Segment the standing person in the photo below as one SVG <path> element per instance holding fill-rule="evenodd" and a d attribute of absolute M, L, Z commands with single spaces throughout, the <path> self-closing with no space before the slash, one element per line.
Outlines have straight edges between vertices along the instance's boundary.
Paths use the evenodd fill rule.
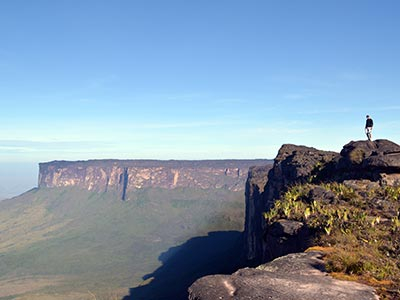
<path fill-rule="evenodd" d="M 365 132 L 369 141 L 373 140 L 372 139 L 372 134 L 373 122 L 372 118 L 368 115 L 367 114 L 366 119 Z"/>

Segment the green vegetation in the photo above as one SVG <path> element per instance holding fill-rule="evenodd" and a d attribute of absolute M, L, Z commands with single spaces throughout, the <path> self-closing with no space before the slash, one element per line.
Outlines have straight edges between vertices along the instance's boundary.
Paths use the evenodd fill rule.
<path fill-rule="evenodd" d="M 336 183 L 329 183 L 318 186 L 334 193 L 335 197 L 334 201 L 325 201 L 321 199 L 313 199 L 309 193 L 317 186 L 311 184 L 297 185 L 292 187 L 277 201 L 272 209 L 264 214 L 269 225 L 281 218 L 291 219 L 303 222 L 314 232 L 314 245 L 321 247 L 327 253 L 325 258 L 327 270 L 337 277 L 350 280 L 355 280 L 372 285 L 378 288 L 381 299 L 399 299 L 400 295 L 400 222 L 399 218 L 400 206 L 400 187 L 379 187 L 366 189 L 362 187 L 352 186 Z"/>
<path fill-rule="evenodd" d="M 226 190 L 207 190 L 188 188 L 169 190 L 158 188 L 140 189 L 129 195 L 130 201 L 122 202 L 117 195 L 111 192 L 100 194 L 74 188 L 42 189 L 31 191 L 15 199 L 0 202 L 0 299 L 46 299 L 118 299 L 128 294 L 128 289 L 142 283 L 142 277 L 160 267 L 159 255 L 172 247 L 179 246 L 194 236 L 205 236 L 209 231 L 242 230 L 244 218 L 244 204 L 242 192 L 233 192 Z"/>

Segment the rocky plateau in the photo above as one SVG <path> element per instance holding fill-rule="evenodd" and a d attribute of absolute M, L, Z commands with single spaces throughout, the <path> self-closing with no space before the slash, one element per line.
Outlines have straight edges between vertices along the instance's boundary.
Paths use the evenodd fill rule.
<path fill-rule="evenodd" d="M 321 183 L 344 183 L 348 186 L 355 185 L 357 189 L 366 192 L 372 187 L 400 186 L 400 146 L 388 140 L 377 140 L 375 141 L 352 141 L 344 146 L 340 153 L 319 150 L 309 147 L 286 144 L 281 147 L 275 159 L 272 169 L 260 166 L 251 168 L 246 184 L 246 215 L 244 237 L 245 243 L 244 250 L 248 268 L 242 269 L 231 275 L 211 275 L 198 280 L 189 288 L 190 300 L 233 299 L 272 299 L 279 300 L 302 299 L 350 299 L 354 300 L 379 299 L 373 288 L 363 284 L 334 279 L 325 271 L 321 253 L 317 252 L 303 253 L 310 246 L 311 234 L 306 226 L 301 222 L 283 219 L 268 225 L 263 214 L 270 210 L 281 195 L 294 185 L 312 183 L 317 186 L 309 193 L 309 198 L 327 202 L 335 202 L 335 195 L 317 185 Z"/>
<path fill-rule="evenodd" d="M 271 166 L 272 162 L 268 160 L 215 160 L 193 161 L 182 161 L 172 160 L 168 161 L 150 160 L 90 160 L 73 162 L 67 161 L 56 161 L 39 164 L 39 173 L 38 188 L 46 188 L 65 187 L 72 186 L 82 188 L 87 190 L 101 192 L 114 191 L 118 192 L 122 200 L 128 200 L 128 192 L 137 189 L 148 187 L 156 187 L 170 189 L 181 187 L 206 188 L 225 188 L 234 191 L 240 191 L 244 190 L 249 168 L 255 165 Z"/>

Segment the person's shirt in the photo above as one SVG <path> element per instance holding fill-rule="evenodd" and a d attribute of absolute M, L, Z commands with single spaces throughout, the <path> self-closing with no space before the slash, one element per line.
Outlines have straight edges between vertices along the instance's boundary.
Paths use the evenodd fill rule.
<path fill-rule="evenodd" d="M 369 117 L 366 121 L 366 127 L 365 125 L 366 129 L 368 127 L 373 127 L 373 120 L 370 118 Z"/>

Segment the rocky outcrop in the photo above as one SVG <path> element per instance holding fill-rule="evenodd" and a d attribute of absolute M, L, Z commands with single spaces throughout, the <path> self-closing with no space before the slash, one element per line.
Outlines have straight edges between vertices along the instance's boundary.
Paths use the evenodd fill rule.
<path fill-rule="evenodd" d="M 268 209 L 272 206 L 274 202 L 286 188 L 297 183 L 304 183 L 310 181 L 314 175 L 318 172 L 320 168 L 338 157 L 338 153 L 329 151 L 324 151 L 309 147 L 286 144 L 281 147 L 274 161 L 274 165 L 268 176 L 267 184 L 263 196 L 264 208 Z"/>
<path fill-rule="evenodd" d="M 295 184 L 313 183 L 303 200 L 309 203 L 314 202 L 326 204 L 334 204 L 342 201 L 335 193 L 317 184 L 325 182 L 342 182 L 347 186 L 355 186 L 363 191 L 380 185 L 400 185 L 400 146 L 387 140 L 377 140 L 373 142 L 367 141 L 353 141 L 344 146 L 340 153 L 319 150 L 305 146 L 283 145 L 279 151 L 271 171 L 264 168 L 254 168 L 250 170 L 246 186 L 246 225 L 244 234 L 246 257 L 250 266 L 268 262 L 256 268 L 241 269 L 232 275 L 211 275 L 198 280 L 189 288 L 190 300 L 233 299 L 268 299 L 283 300 L 298 299 L 307 300 L 324 298 L 325 300 L 352 299 L 378 299 L 373 288 L 362 284 L 334 279 L 325 272 L 321 252 L 303 253 L 316 233 L 299 221 L 283 219 L 267 223 L 263 216 L 287 189 Z M 384 205 L 382 201 L 376 206 Z M 393 216 L 383 216 L 389 218 Z"/>
<path fill-rule="evenodd" d="M 235 299 L 235 300 L 260 299 L 289 300 L 313 300 L 317 299 L 332 300 L 379 300 L 373 288 L 365 285 L 353 282 L 336 280 L 329 276 L 324 270 L 324 265 L 321 259 L 322 254 L 318 252 L 312 252 L 308 253 L 303 253 L 291 254 L 277 259 L 269 263 L 260 266 L 255 269 L 251 268 L 242 269 L 231 275 L 213 275 L 204 277 L 196 281 L 189 289 L 189 300 L 198 300 Z"/>
<path fill-rule="evenodd" d="M 249 167 L 256 165 L 266 165 L 272 163 L 268 160 L 220 160 L 186 161 L 128 160 L 91 160 L 74 162 L 62 161 L 56 161 L 39 164 L 39 177 L 38 188 L 66 187 L 72 186 L 98 192 L 117 191 L 123 200 L 128 200 L 128 192 L 137 189 L 148 187 L 157 187 L 171 189 L 179 187 L 212 188 L 223 188 L 235 191 L 243 191 Z"/>
<path fill-rule="evenodd" d="M 341 181 L 348 179 L 367 179 L 373 181 L 378 181 L 385 177 L 392 177 L 393 174 L 397 177 L 400 172 L 400 146 L 388 140 L 377 140 L 372 142 L 358 141 L 353 141 L 345 145 L 342 150 L 338 162 L 328 169 L 329 171 L 333 168 L 335 174 L 334 179 Z"/>
<path fill-rule="evenodd" d="M 301 222 L 290 220 L 282 219 L 272 224 L 272 225 L 265 229 L 263 243 L 262 262 L 269 261 L 286 254 L 304 251 L 310 246 L 310 237 L 312 234 L 306 225 Z"/>
<path fill-rule="evenodd" d="M 287 254 L 294 251 L 295 247 L 289 244 L 294 241 L 296 246 L 302 244 L 297 250 L 304 249 L 304 243 L 300 243 L 295 239 L 290 238 L 287 233 L 281 236 L 276 236 L 276 230 L 267 236 L 265 219 L 262 214 L 269 209 L 286 188 L 296 183 L 303 183 L 309 181 L 318 169 L 335 159 L 339 154 L 335 152 L 317 150 L 317 149 L 309 147 L 286 144 L 281 147 L 275 160 L 272 169 L 268 172 L 263 172 L 255 176 L 250 172 L 248 181 L 253 182 L 252 177 L 257 177 L 257 183 L 266 182 L 265 188 L 260 188 L 257 184 L 253 193 L 247 184 L 246 189 L 250 191 L 246 193 L 246 225 L 244 234 L 245 242 L 245 249 L 246 257 L 251 265 L 256 265 L 279 256 Z M 280 240 L 279 246 L 269 249 L 266 239 L 270 241 Z M 276 251 L 279 249 L 288 251 Z M 263 181 L 261 176 L 265 176 Z"/>
<path fill-rule="evenodd" d="M 299 243 L 297 232 L 292 236 L 283 230 L 280 236 L 274 228 L 267 227 L 262 214 L 271 208 L 274 203 L 287 188 L 293 185 L 309 182 L 348 182 L 352 180 L 365 180 L 383 185 L 400 185 L 400 146 L 388 140 L 377 140 L 375 141 L 352 141 L 344 146 L 340 153 L 319 150 L 309 147 L 288 144 L 281 147 L 266 180 L 266 184 L 263 190 L 255 196 L 251 193 L 246 193 L 246 224 L 252 224 L 245 228 L 245 252 L 250 264 L 259 264 L 292 252 L 303 251 L 307 244 L 307 232 L 303 230 L 299 232 L 306 243 Z M 320 188 L 315 188 L 309 195 L 310 199 L 323 199 L 334 202 L 334 195 Z M 257 182 L 262 182 L 262 178 L 258 178 Z"/>

